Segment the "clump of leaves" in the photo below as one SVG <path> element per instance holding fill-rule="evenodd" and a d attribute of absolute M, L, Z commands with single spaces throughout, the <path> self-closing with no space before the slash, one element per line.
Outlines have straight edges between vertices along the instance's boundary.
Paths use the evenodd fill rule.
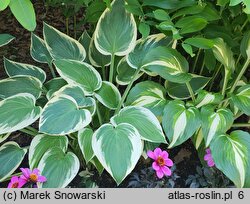
<path fill-rule="evenodd" d="M 185 182 L 186 186 L 192 188 L 225 188 L 234 187 L 234 186 L 231 181 L 227 178 L 226 178 L 224 174 L 223 174 L 215 168 L 203 167 L 197 166 L 196 169 L 196 174 L 194 175 L 189 175 L 187 180 Z"/>
<path fill-rule="evenodd" d="M 137 188 L 172 188 L 176 187 L 176 182 L 178 178 L 181 178 L 175 173 L 176 167 L 175 165 L 171 168 L 172 174 L 170 177 L 164 177 L 161 179 L 157 178 L 155 172 L 152 167 L 145 168 L 141 170 L 139 171 L 141 172 L 136 172 L 132 174 L 130 179 L 129 182 L 128 187 Z"/>

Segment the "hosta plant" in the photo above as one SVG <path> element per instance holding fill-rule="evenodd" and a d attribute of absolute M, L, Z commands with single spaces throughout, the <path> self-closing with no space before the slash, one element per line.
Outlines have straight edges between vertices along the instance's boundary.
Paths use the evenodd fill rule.
<path fill-rule="evenodd" d="M 249 115 L 250 101 L 250 86 L 244 76 L 250 62 L 250 35 L 246 32 L 237 41 L 235 47 L 238 51 L 233 50 L 228 42 L 228 34 L 208 35 L 213 26 L 221 19 L 220 13 L 208 3 L 211 16 L 194 15 L 194 4 L 183 4 L 184 8 L 163 7 L 168 15 L 160 18 L 160 21 L 169 21 L 168 16 L 174 23 L 168 32 L 155 30 L 151 35 L 139 37 L 137 29 L 138 22 L 128 8 L 129 3 L 122 0 L 114 0 L 102 14 L 98 21 L 92 37 L 85 31 L 78 40 L 74 39 L 48 24 L 44 22 L 42 38 L 32 32 L 30 54 L 35 61 L 46 64 L 50 69 L 53 79 L 47 77 L 45 71 L 37 66 L 13 61 L 4 57 L 4 67 L 8 78 L 0 80 L 0 141 L 3 142 L 0 148 L 0 163 L 6 164 L 0 171 L 0 181 L 6 180 L 19 166 L 27 153 L 31 170 L 38 168 L 47 181 L 42 183 L 38 183 L 38 187 L 66 187 L 78 173 L 80 168 L 85 168 L 89 165 L 94 165 L 100 174 L 105 170 L 111 175 L 118 185 L 132 172 L 142 155 L 147 158 L 146 153 L 152 151 L 161 144 L 165 148 L 174 148 L 191 138 L 200 155 L 204 154 L 206 148 L 210 147 L 211 155 L 216 167 L 221 171 L 238 187 L 250 187 L 250 136 L 248 132 L 240 130 L 231 131 L 232 127 L 250 126 L 247 124 L 239 124 L 234 121 L 243 114 Z M 14 131 L 20 131 L 33 136 L 31 143 L 28 147 L 22 148 L 15 142 L 4 142 Z M 222 83 L 215 86 L 216 76 L 220 73 L 222 77 Z M 167 165 L 154 158 L 158 168 Z M 150 1 L 146 1 L 145 6 L 160 7 Z M 193 58 L 196 52 L 195 64 L 191 63 Z M 190 12 L 191 16 L 181 18 Z M 224 12 L 232 12 L 230 8 Z M 163 11 L 156 11 L 163 15 Z M 196 6 L 201 6 L 199 1 Z M 208 25 L 207 30 L 203 29 Z"/>

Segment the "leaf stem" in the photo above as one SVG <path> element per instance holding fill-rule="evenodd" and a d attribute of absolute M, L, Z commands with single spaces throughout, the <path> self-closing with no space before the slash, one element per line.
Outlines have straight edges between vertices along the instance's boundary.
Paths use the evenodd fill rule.
<path fill-rule="evenodd" d="M 198 61 L 201 51 L 201 49 L 199 49 L 196 57 L 195 60 L 194 64 L 191 70 L 192 74 L 194 72 L 197 65 Z"/>
<path fill-rule="evenodd" d="M 7 177 L 3 180 L 1 181 L 4 182 L 11 180 L 12 177 L 15 176 L 21 176 L 22 174 L 22 172 L 18 172 L 20 173 L 16 173 L 11 175 Z"/>
<path fill-rule="evenodd" d="M 32 131 L 25 129 L 20 129 L 22 130 L 18 130 L 20 131 L 27 134 L 32 136 L 36 136 L 37 134 Z"/>
<path fill-rule="evenodd" d="M 68 36 L 69 34 L 69 18 L 67 17 L 65 22 L 66 26 L 65 24 L 66 28 L 66 32 Z"/>
<path fill-rule="evenodd" d="M 48 63 L 51 73 L 54 79 L 56 76 L 53 66 L 51 61 L 50 63 Z"/>
<path fill-rule="evenodd" d="M 26 129 L 27 129 L 37 134 L 38 134 L 38 130 L 30 126 L 27 126 Z"/>
<path fill-rule="evenodd" d="M 125 90 L 122 96 L 121 100 L 118 105 L 117 110 L 116 108 L 115 114 L 117 114 L 120 110 L 130 90 L 133 84 L 136 79 L 136 78 L 139 73 L 141 68 L 137 68 L 136 72 L 134 73 L 133 77 L 128 85 Z"/>
<path fill-rule="evenodd" d="M 193 102 L 195 101 L 195 95 L 189 82 L 186 82 L 186 86 L 187 86 L 189 92 Z"/>
<path fill-rule="evenodd" d="M 99 122 L 100 126 L 103 124 L 102 117 L 98 106 L 99 104 L 97 100 L 96 105 L 96 110 Z"/>
<path fill-rule="evenodd" d="M 110 71 L 109 76 L 109 82 L 111 82 L 111 84 L 113 80 L 114 68 L 114 64 L 115 56 L 112 52 L 111 59 Z"/>
<path fill-rule="evenodd" d="M 102 66 L 101 68 L 102 70 L 103 80 L 106 81 L 106 73 L 105 66 Z"/>
<path fill-rule="evenodd" d="M 233 127 L 250 127 L 250 123 L 236 123 L 231 126 Z"/>
<path fill-rule="evenodd" d="M 215 71 L 213 75 L 210 83 L 211 83 L 209 89 L 209 91 L 211 91 L 213 84 L 213 83 L 215 79 L 219 73 L 221 68 L 222 68 L 222 64 L 221 64 L 216 71 L 216 73 Z"/>

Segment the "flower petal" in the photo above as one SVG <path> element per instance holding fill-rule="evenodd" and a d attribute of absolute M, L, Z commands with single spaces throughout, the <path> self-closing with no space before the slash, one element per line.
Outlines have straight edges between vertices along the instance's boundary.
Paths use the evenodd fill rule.
<path fill-rule="evenodd" d="M 206 154 L 204 157 L 204 160 L 207 161 L 212 159 L 212 156 L 210 154 Z"/>
<path fill-rule="evenodd" d="M 38 180 L 37 181 L 41 183 L 43 183 L 47 181 L 46 177 L 44 176 L 38 176 Z"/>
<path fill-rule="evenodd" d="M 165 162 L 166 165 L 171 167 L 172 165 L 173 167 L 173 161 L 170 159 L 166 159 Z"/>
<path fill-rule="evenodd" d="M 161 155 L 164 159 L 168 159 L 169 155 L 166 151 L 163 151 Z"/>
<path fill-rule="evenodd" d="M 209 148 L 205 150 L 207 154 L 211 154 L 211 150 Z"/>
<path fill-rule="evenodd" d="M 38 175 L 40 174 L 40 171 L 36 168 L 34 169 L 33 169 L 32 173 Z"/>
<path fill-rule="evenodd" d="M 153 162 L 152 164 L 152 168 L 157 171 L 160 169 L 159 164 L 158 166 L 157 162 Z"/>
<path fill-rule="evenodd" d="M 161 155 L 162 151 L 160 148 L 156 148 L 154 151 L 154 154 L 156 158 Z"/>
<path fill-rule="evenodd" d="M 164 174 L 160 168 L 157 172 L 156 170 L 156 174 L 159 179 L 163 178 Z"/>
<path fill-rule="evenodd" d="M 28 182 L 27 179 L 24 179 L 20 177 L 19 179 L 19 183 L 18 188 L 21 188 L 22 187 Z"/>
<path fill-rule="evenodd" d="M 28 182 L 29 178 L 28 178 L 23 175 L 22 176 L 21 174 L 20 179 L 27 181 L 25 182 Z"/>
<path fill-rule="evenodd" d="M 17 182 L 19 181 L 19 177 L 17 176 L 13 176 L 11 179 L 11 181 L 12 183 Z"/>
<path fill-rule="evenodd" d="M 153 151 L 149 150 L 147 153 L 148 157 L 155 160 L 156 158 Z"/>
<path fill-rule="evenodd" d="M 213 160 L 212 159 L 208 161 L 207 162 L 207 163 L 209 167 L 213 167 L 215 164 Z"/>
<path fill-rule="evenodd" d="M 171 176 L 172 172 L 171 171 L 167 166 L 162 166 L 164 167 L 161 167 L 162 172 L 166 175 L 169 176 Z"/>
<path fill-rule="evenodd" d="M 31 172 L 31 170 L 27 168 L 20 168 L 20 169 L 22 172 L 24 177 L 27 177 L 25 178 L 29 179 Z"/>

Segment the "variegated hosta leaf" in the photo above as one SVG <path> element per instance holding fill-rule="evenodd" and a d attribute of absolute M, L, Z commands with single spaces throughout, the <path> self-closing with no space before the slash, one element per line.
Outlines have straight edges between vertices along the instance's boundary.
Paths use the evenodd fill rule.
<path fill-rule="evenodd" d="M 44 86 L 47 90 L 46 96 L 48 100 L 51 98 L 54 93 L 55 92 L 57 91 L 64 86 L 67 85 L 67 82 L 63 79 L 59 77 L 55 78 L 54 78 L 44 84 Z"/>
<path fill-rule="evenodd" d="M 90 65 L 86 63 L 72 60 L 56 60 L 54 63 L 58 72 L 60 76 L 70 84 L 77 85 L 81 87 L 84 91 L 86 95 L 93 95 L 94 91 L 100 89 L 102 82 L 102 80 L 100 74 Z"/>
<path fill-rule="evenodd" d="M 127 123 L 135 127 L 138 131 L 139 132 L 142 139 L 148 141 L 158 143 L 166 143 L 165 135 L 164 134 L 160 124 L 156 117 L 152 112 L 147 109 L 143 107 L 128 106 L 128 107 L 123 108 L 119 113 L 111 118 L 111 122 L 114 126 L 118 125 L 122 123 Z"/>
<path fill-rule="evenodd" d="M 96 103 L 94 99 L 90 97 L 86 97 L 83 90 L 79 87 L 74 85 L 66 85 L 57 91 L 53 93 L 52 98 L 56 96 L 65 95 L 72 96 L 70 97 L 74 98 L 78 105 L 78 107 L 82 109 L 83 108 L 87 109 L 93 114 L 94 114 L 96 107 Z"/>
<path fill-rule="evenodd" d="M 159 84 L 152 81 L 145 81 L 137 84 L 131 89 L 127 97 L 126 103 L 126 106 L 141 106 L 147 108 L 154 113 L 157 117 L 161 117 L 163 113 L 164 108 L 167 103 L 165 96 L 166 96 L 166 89 L 162 86 Z"/>
<path fill-rule="evenodd" d="M 86 57 L 84 61 L 85 61 L 85 62 L 90 64 L 89 55 L 89 48 L 91 40 L 91 38 L 86 30 L 82 33 L 82 34 L 78 40 L 82 45 L 85 49 L 86 53 Z"/>
<path fill-rule="evenodd" d="M 210 104 L 212 105 L 219 104 L 223 99 L 222 95 L 219 93 L 214 93 L 208 92 L 204 90 L 200 90 L 202 91 L 199 91 L 197 99 L 195 101 L 196 107 L 199 108 L 206 105 Z"/>
<path fill-rule="evenodd" d="M 11 134 L 12 133 L 6 133 L 8 134 L 4 134 L 0 135 L 0 143 L 4 142 Z"/>
<path fill-rule="evenodd" d="M 206 147 L 209 146 L 210 142 L 214 139 L 215 136 L 221 133 L 225 133 L 232 125 L 234 120 L 233 114 L 229 109 L 221 108 L 216 111 L 213 110 L 215 109 L 211 106 L 205 106 L 201 108 L 202 122 L 202 130 L 206 145 Z"/>
<path fill-rule="evenodd" d="M 111 56 L 104 55 L 99 52 L 96 47 L 94 42 L 94 38 L 92 38 L 90 43 L 89 50 L 89 59 L 92 65 L 96 67 L 104 67 L 109 65 L 111 61 Z"/>
<path fill-rule="evenodd" d="M 43 63 L 50 63 L 52 62 L 52 58 L 49 52 L 43 39 L 42 39 L 33 33 L 31 33 L 31 42 L 30 53 L 33 59 L 38 62 Z"/>
<path fill-rule="evenodd" d="M 23 93 L 21 94 L 17 94 L 14 96 L 7 98 L 4 100 L 0 101 L 0 134 L 2 134 L 19 130 L 28 126 L 36 121 L 39 117 L 41 112 L 41 108 L 36 106 L 35 105 L 35 101 L 36 101 L 33 95 L 27 93 Z"/>
<path fill-rule="evenodd" d="M 217 135 L 213 141 L 212 141 L 210 146 L 212 154 L 216 167 L 220 170 L 229 178 L 231 179 L 238 188 L 242 188 L 245 183 L 245 187 L 249 187 L 250 182 L 249 173 L 250 163 L 249 165 L 250 160 L 249 155 L 250 157 L 250 137 L 249 133 L 238 130 L 239 131 L 233 131 L 230 135 L 222 134 Z"/>
<path fill-rule="evenodd" d="M 68 147 L 68 138 L 65 136 L 56 137 L 54 136 L 42 134 L 38 134 L 40 135 L 35 136 L 32 141 L 30 145 L 29 152 L 29 165 L 30 169 L 32 169 L 37 168 L 40 161 L 43 156 L 50 148 L 57 147 L 61 148 L 65 153 Z"/>
<path fill-rule="evenodd" d="M 119 85 L 128 85 L 132 79 L 136 71 L 136 69 L 130 67 L 127 62 L 126 59 L 126 57 L 123 57 L 119 62 L 117 66 L 117 73 L 116 80 Z M 136 77 L 136 81 L 141 75 L 142 77 L 143 72 L 141 72 Z"/>
<path fill-rule="evenodd" d="M 190 93 L 188 90 L 187 85 L 185 84 L 176 83 L 168 81 L 165 81 L 165 87 L 169 96 L 174 99 L 178 99 L 182 100 L 186 99 L 191 98 Z M 192 78 L 189 82 L 194 94 L 197 94 L 198 91 L 202 89 L 207 85 L 210 80 L 210 78 L 192 74 Z"/>
<path fill-rule="evenodd" d="M 125 8 L 125 0 L 114 0 L 111 5 L 111 8 L 107 8 L 100 17 L 98 22 L 96 28 L 94 36 L 94 41 L 95 45 L 99 52 L 105 55 L 111 55 L 113 54 L 119 56 L 123 56 L 127 54 L 132 51 L 134 47 L 136 42 L 137 34 L 136 24 L 133 15 L 127 12 Z"/>
<path fill-rule="evenodd" d="M 245 58 L 246 58 L 250 59 L 250 31 L 249 31 L 245 33 L 243 39 L 242 39 L 240 48 L 242 56 Z"/>
<path fill-rule="evenodd" d="M 93 130 L 89 128 L 84 128 L 84 129 L 79 131 L 78 134 L 78 143 L 83 155 L 86 162 L 87 163 L 95 156 L 92 147 L 92 142 L 93 134 Z"/>
<path fill-rule="evenodd" d="M 86 56 L 86 52 L 83 46 L 76 40 L 70 37 L 51 26 L 45 23 L 44 24 L 43 29 L 43 33 L 46 46 L 51 55 L 53 59 L 57 60 L 58 59 L 65 59 L 82 61 L 84 60 Z"/>
<path fill-rule="evenodd" d="M 65 153 L 62 149 L 57 147 L 53 147 L 46 152 L 39 163 L 38 168 L 41 172 L 41 174 L 47 178 L 47 181 L 44 183 L 38 183 L 38 187 L 41 188 L 64 188 L 72 181 L 79 171 L 80 165 L 79 161 L 76 155 L 71 152 Z"/>
<path fill-rule="evenodd" d="M 0 182 L 2 181 L 13 173 L 18 167 L 21 163 L 27 151 L 26 149 L 22 149 L 17 143 L 13 142 L 7 142 L 0 147 L 0 161 L 2 165 L 1 164 L 0 173 Z"/>
<path fill-rule="evenodd" d="M 235 63 L 233 55 L 233 53 L 230 48 L 224 41 L 222 38 L 218 38 L 214 40 L 214 45 L 212 49 L 215 57 L 219 62 L 223 64 L 226 70 L 233 72 L 235 68 Z"/>
<path fill-rule="evenodd" d="M 180 53 L 173 49 L 161 46 L 158 47 L 148 52 L 144 60 L 143 64 L 144 64 L 142 68 L 146 71 L 150 71 L 159 75 L 163 78 L 169 81 L 179 83 L 184 83 L 191 80 L 192 76 L 192 75 L 188 73 L 189 67 L 187 60 L 183 57 Z"/>
<path fill-rule="evenodd" d="M 190 138 L 200 126 L 201 124 L 200 118 L 200 114 L 197 108 L 193 107 L 186 108 L 184 104 L 184 102 L 176 100 L 177 101 L 170 101 L 166 106 L 164 110 L 163 118 L 162 122 L 164 130 L 170 142 L 169 148 L 171 148 L 177 146 L 181 144 Z"/>
<path fill-rule="evenodd" d="M 1 47 L 8 44 L 9 43 L 13 40 L 15 39 L 15 37 L 9 34 L 0 34 L 0 47 Z"/>
<path fill-rule="evenodd" d="M 17 94 L 22 93 L 28 93 L 32 94 L 35 98 L 39 98 L 41 94 L 42 90 L 42 83 L 36 78 L 29 76 L 17 76 L 15 77 L 8 78 L 1 80 L 0 81 L 0 98 L 4 99 Z"/>
<path fill-rule="evenodd" d="M 232 94 L 232 100 L 235 106 L 245 113 L 246 114 L 250 116 L 250 85 L 248 84 L 246 85 L 245 85 L 238 89 L 236 94 Z"/>
<path fill-rule="evenodd" d="M 52 135 L 63 135 L 75 132 L 83 128 L 88 125 L 91 121 L 91 114 L 88 110 L 84 109 L 79 109 L 78 105 L 74 98 L 70 96 L 66 95 L 60 95 L 53 98 L 47 103 L 43 109 L 40 119 L 39 124 L 39 132 Z"/>
<path fill-rule="evenodd" d="M 96 91 L 95 95 L 96 99 L 100 102 L 105 106 L 110 109 L 117 109 L 118 105 L 121 100 L 121 96 L 119 90 L 111 83 L 103 80 L 101 88 L 97 91 Z"/>
<path fill-rule="evenodd" d="M 160 34 L 151 35 L 149 36 L 145 39 L 141 39 L 137 40 L 134 50 L 127 55 L 127 61 L 130 67 L 134 68 L 135 69 L 141 68 L 141 67 L 146 64 L 144 63 L 145 59 L 147 56 L 148 52 L 155 48 L 159 46 L 166 46 L 170 44 L 171 38 L 166 37 L 164 34 L 160 33 Z"/>
<path fill-rule="evenodd" d="M 118 125 L 114 127 L 110 124 L 104 124 L 94 133 L 92 143 L 92 147 L 96 156 L 102 165 L 115 180 L 118 185 L 122 182 L 129 173 L 133 170 L 141 155 L 143 150 L 142 143 L 141 138 L 140 140 L 140 135 L 136 128 L 129 124 L 124 123 Z"/>
<path fill-rule="evenodd" d="M 4 58 L 4 65 L 6 72 L 7 73 L 9 77 L 18 76 L 22 75 L 27 76 L 31 76 L 36 78 L 40 80 L 42 84 L 43 83 L 44 83 L 46 79 L 46 73 L 40 68 L 36 66 L 22 63 L 15 62 L 7 59 L 8 58 Z"/>

